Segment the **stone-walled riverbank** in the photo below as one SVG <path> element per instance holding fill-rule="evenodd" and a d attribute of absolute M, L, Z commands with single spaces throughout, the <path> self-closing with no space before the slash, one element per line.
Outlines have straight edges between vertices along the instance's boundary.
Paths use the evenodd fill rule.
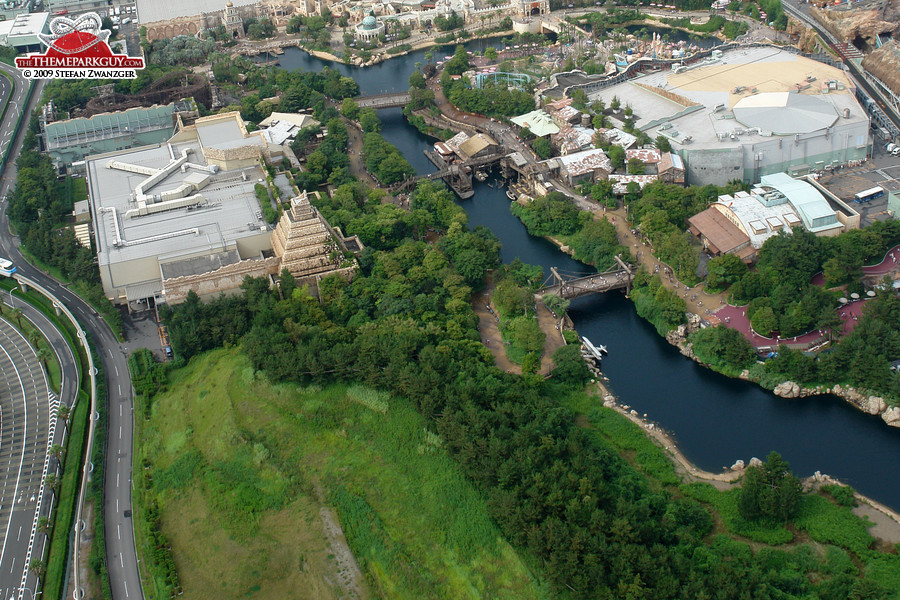
<path fill-rule="evenodd" d="M 773 392 L 777 396 L 788 399 L 827 394 L 832 394 L 841 398 L 859 410 L 874 416 L 880 416 L 887 425 L 900 428 L 900 407 L 888 405 L 883 397 L 868 394 L 863 390 L 848 386 L 836 385 L 832 387 L 820 386 L 813 388 L 803 387 L 792 381 L 785 381 L 774 387 Z M 695 356 L 687 337 L 693 330 L 690 322 L 669 332 L 666 337 L 667 341 L 678 348 L 683 355 L 707 367 L 699 358 Z M 748 370 L 744 370 L 739 378 L 752 381 Z M 699 324 L 699 316 L 691 314 L 691 320 Z"/>
<path fill-rule="evenodd" d="M 747 468 L 763 464 L 759 458 L 753 456 L 747 463 L 739 458 L 730 468 L 718 473 L 709 472 L 698 468 L 681 453 L 672 437 L 665 431 L 626 404 L 621 404 L 605 382 L 597 379 L 594 383 L 597 395 L 603 399 L 603 406 L 614 410 L 640 427 L 645 434 L 659 446 L 675 465 L 676 472 L 685 482 L 706 481 L 722 491 L 736 486 Z M 867 517 L 875 524 L 870 532 L 873 536 L 891 543 L 900 543 L 900 514 L 880 503 L 855 491 L 854 496 L 859 505 L 853 510 L 858 516 Z M 839 480 L 818 471 L 811 476 L 801 479 L 804 489 L 809 491 L 817 489 L 823 485 L 845 485 Z"/>

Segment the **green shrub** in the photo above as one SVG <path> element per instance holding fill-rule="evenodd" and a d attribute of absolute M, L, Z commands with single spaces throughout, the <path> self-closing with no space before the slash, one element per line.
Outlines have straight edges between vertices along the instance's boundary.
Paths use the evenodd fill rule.
<path fill-rule="evenodd" d="M 852 513 L 848 507 L 835 505 L 822 496 L 818 495 L 807 495 L 802 498 L 799 511 L 794 521 L 795 525 L 800 529 L 807 531 L 812 538 L 820 542 L 834 544 L 857 553 L 865 552 L 875 540 L 867 531 L 867 524 L 861 519 Z"/>
<path fill-rule="evenodd" d="M 695 332 L 689 338 L 693 345 L 692 347 L 697 357 L 705 363 L 718 368 L 729 371 L 729 375 L 738 372 L 754 363 L 755 353 L 751 345 L 743 335 L 736 330 L 721 325 L 716 327 L 702 329 Z"/>
<path fill-rule="evenodd" d="M 855 497 L 855 491 L 852 487 L 844 485 L 824 485 L 819 490 L 829 495 L 838 505 L 852 507 L 857 505 Z"/>
<path fill-rule="evenodd" d="M 671 459 L 642 431 L 640 427 L 611 408 L 597 407 L 588 412 L 589 419 L 609 442 L 613 444 L 618 450 L 628 453 L 633 453 L 635 461 L 646 474 L 667 485 L 678 485 L 682 482 L 676 474 Z"/>
<path fill-rule="evenodd" d="M 369 387 L 358 385 L 354 385 L 347 389 L 347 397 L 353 401 L 374 411 L 383 414 L 387 414 L 389 407 L 388 399 L 391 397 L 388 393 L 376 390 Z"/>
<path fill-rule="evenodd" d="M 412 45 L 405 43 L 393 47 L 387 50 L 387 53 L 392 55 L 401 53 L 406 52 L 412 49 Z"/>
<path fill-rule="evenodd" d="M 718 512 L 729 532 L 759 542 L 771 545 L 777 545 L 790 542 L 793 538 L 792 533 L 781 524 L 771 525 L 761 522 L 745 520 L 738 511 L 739 488 L 721 492 L 707 482 L 696 482 L 680 486 L 685 495 L 710 505 Z"/>

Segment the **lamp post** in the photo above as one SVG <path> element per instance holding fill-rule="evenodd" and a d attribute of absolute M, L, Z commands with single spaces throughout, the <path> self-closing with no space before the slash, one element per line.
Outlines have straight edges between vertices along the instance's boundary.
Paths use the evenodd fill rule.
<path fill-rule="evenodd" d="M 22 592 L 27 591 L 31 594 L 32 600 L 36 600 L 37 595 L 42 595 L 42 591 L 35 592 L 31 590 L 32 589 L 26 587 L 22 587 Z"/>
<path fill-rule="evenodd" d="M 19 287 L 18 285 L 13 288 L 9 290 L 10 302 L 10 306 L 15 309 L 13 293 L 12 292 L 20 288 Z"/>

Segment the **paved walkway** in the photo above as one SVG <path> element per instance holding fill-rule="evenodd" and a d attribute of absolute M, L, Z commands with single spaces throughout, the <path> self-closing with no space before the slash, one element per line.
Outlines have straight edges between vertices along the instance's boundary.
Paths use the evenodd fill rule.
<path fill-rule="evenodd" d="M 726 293 L 711 294 L 705 291 L 703 284 L 699 283 L 693 286 L 682 283 L 675 275 L 673 270 L 666 264 L 653 255 L 649 246 L 645 241 L 634 233 L 628 221 L 624 208 L 618 208 L 614 210 L 599 210 L 594 207 L 594 217 L 612 222 L 616 226 L 617 236 L 620 243 L 630 248 L 638 263 L 646 268 L 651 273 L 659 274 L 664 286 L 674 292 L 686 302 L 687 311 L 706 317 L 726 304 Z"/>
<path fill-rule="evenodd" d="M 753 331 L 746 313 L 746 305 L 742 306 L 727 305 L 715 312 L 715 316 L 719 318 L 722 323 L 741 332 L 755 348 L 774 346 L 785 344 L 789 345 L 800 344 L 807 346 L 814 344 L 828 333 L 823 330 L 817 330 L 801 335 L 790 338 L 781 338 L 777 337 L 769 338 L 762 336 Z M 846 335 L 852 332 L 858 324 L 861 315 L 867 298 L 852 300 L 848 303 L 835 309 L 838 313 L 843 322 L 842 335 Z M 880 263 L 862 268 L 863 274 L 867 276 L 883 275 L 897 271 L 900 266 L 898 262 L 900 258 L 900 244 L 890 249 Z M 824 275 L 820 272 L 811 278 L 811 284 L 821 286 L 825 285 Z"/>
<path fill-rule="evenodd" d="M 342 117 L 348 133 L 348 147 L 347 152 L 349 159 L 349 169 L 350 174 L 371 187 L 379 187 L 378 183 L 368 172 L 362 159 L 363 145 L 363 135 L 356 124 L 347 119 Z"/>
<path fill-rule="evenodd" d="M 828 334 L 825 330 L 817 330 L 798 336 L 786 338 L 762 336 L 753 331 L 746 313 L 747 306 L 738 306 L 726 305 L 715 313 L 716 317 L 725 325 L 742 333 L 755 348 L 776 347 L 781 344 L 792 346 L 796 344 L 811 345 Z"/>

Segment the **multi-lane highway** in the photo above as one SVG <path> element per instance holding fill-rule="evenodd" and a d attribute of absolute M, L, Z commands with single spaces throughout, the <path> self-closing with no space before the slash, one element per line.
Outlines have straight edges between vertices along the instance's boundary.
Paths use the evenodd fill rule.
<path fill-rule="evenodd" d="M 1 68 L 10 78 L 0 75 L 0 111 L 9 97 L 9 106 L 0 127 L 0 152 L 9 145 L 16 128 L 18 116 L 22 110 L 28 90 L 28 82 L 18 70 L 4 63 Z"/>
<path fill-rule="evenodd" d="M 22 315 L 39 329 L 53 348 L 61 367 L 61 388 L 59 398 L 49 389 L 46 374 L 34 349 L 20 332 L 7 320 L 0 320 L 0 537 L 0 595 L 3 599 L 22 598 L 26 590 L 35 590 L 35 576 L 28 568 L 30 561 L 42 559 L 47 536 L 35 530 L 38 518 L 49 514 L 54 494 L 42 484 L 48 473 L 58 474 L 56 459 L 50 456 L 49 449 L 54 444 L 62 444 L 66 433 L 64 425 L 57 426 L 56 416 L 61 402 L 70 408 L 77 394 L 78 377 L 74 354 L 57 328 L 38 310 L 20 300 L 16 304 Z"/>
<path fill-rule="evenodd" d="M 45 287 L 68 307 L 89 334 L 102 362 L 108 391 L 107 403 L 108 413 L 106 440 L 104 504 L 103 508 L 109 577 L 114 600 L 141 600 L 143 597 L 135 547 L 132 520 L 132 499 L 133 417 L 132 390 L 125 354 L 107 324 L 87 303 L 52 278 L 27 263 L 19 251 L 19 241 L 11 234 L 4 202 L 0 208 L 0 254 L 16 263 L 20 273 Z M 21 98 L 15 110 L 11 107 L 0 125 L 0 152 L 7 144 L 3 137 L 7 131 L 13 131 L 20 110 L 31 112 L 39 99 L 42 87 L 40 83 L 27 106 L 21 106 L 25 95 L 19 85 L 13 92 L 12 99 Z M 25 130 L 23 126 L 14 136 L 9 135 L 10 159 L 0 179 L 0 197 L 5 197 L 14 186 L 16 175 L 14 160 L 21 148 Z M 0 63 L 0 68 L 18 76 L 18 71 Z"/>

